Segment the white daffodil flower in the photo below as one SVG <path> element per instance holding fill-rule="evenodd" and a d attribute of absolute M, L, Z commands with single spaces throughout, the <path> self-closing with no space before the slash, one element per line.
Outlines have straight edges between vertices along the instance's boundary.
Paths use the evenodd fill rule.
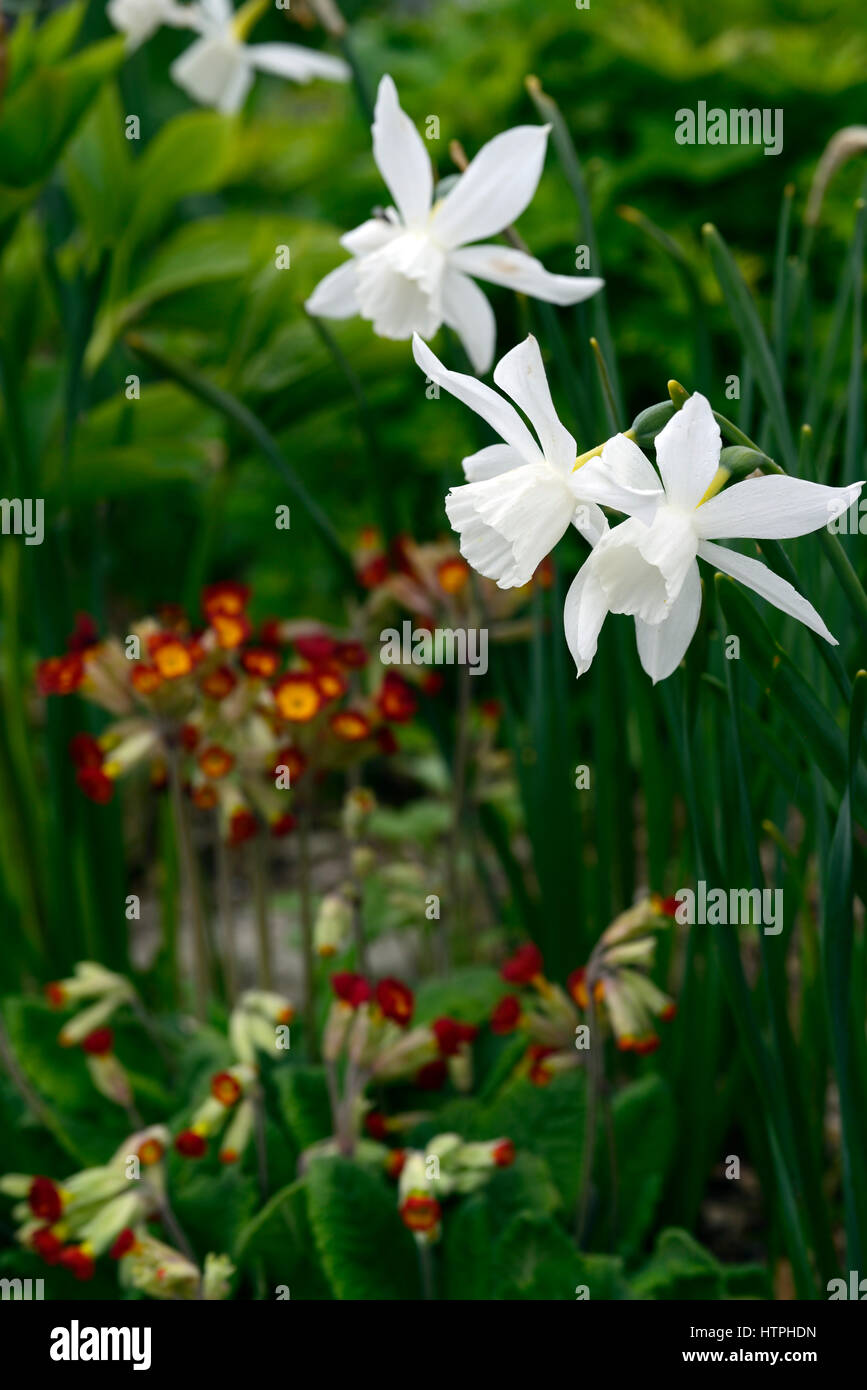
<path fill-rule="evenodd" d="M 193 6 L 176 4 L 173 0 L 109 0 L 106 10 L 109 19 L 113 26 L 126 37 L 128 49 L 134 50 L 147 40 L 163 25 L 174 27 L 195 27 L 193 16 Z"/>
<path fill-rule="evenodd" d="M 538 184 L 544 162 L 549 126 L 523 126 L 502 133 L 484 146 L 442 199 L 434 203 L 434 174 L 424 140 L 400 106 L 394 82 L 387 74 L 379 84 L 372 134 L 374 158 L 395 204 L 340 239 L 352 258 L 322 279 L 305 306 L 312 315 L 338 319 L 359 315 L 370 321 L 379 337 L 406 340 L 416 333 L 427 340 L 445 323 L 458 334 L 476 371 L 485 373 L 493 362 L 496 326 L 491 305 L 471 277 L 477 277 L 561 306 L 579 303 L 603 287 L 601 278 L 553 275 L 529 254 L 497 244 L 469 245 L 501 232 L 529 205 Z"/>
<path fill-rule="evenodd" d="M 607 442 L 599 458 L 592 459 L 579 470 L 584 488 L 590 490 L 599 502 L 626 513 L 629 519 L 604 534 L 574 580 L 567 595 L 564 614 L 566 637 L 580 677 L 591 665 L 603 621 L 609 612 L 634 616 L 641 665 L 655 683 L 670 676 L 682 660 L 696 629 L 702 600 L 697 557 L 745 585 L 785 613 L 789 614 L 836 646 L 836 641 L 815 609 L 794 587 L 760 562 L 713 543 L 720 538 L 780 539 L 797 537 L 821 528 L 850 507 L 864 484 L 830 487 L 781 475 L 747 479 L 704 501 L 719 464 L 722 437 L 708 401 L 695 393 L 655 438 L 660 478 L 640 449 L 621 433 Z"/>
<path fill-rule="evenodd" d="M 451 489 L 444 504 L 453 529 L 459 533 L 461 554 L 475 570 L 506 588 L 524 585 L 572 523 L 594 545 L 608 528 L 603 513 L 595 503 L 603 499 L 584 486 L 584 473 L 574 470 L 577 448 L 573 437 L 557 418 L 538 345 L 532 335 L 512 350 L 495 366 L 494 381 L 526 415 L 537 435 L 535 439 L 514 407 L 496 392 L 470 376 L 446 370 L 417 334 L 413 339 L 414 359 L 428 378 L 451 393 L 487 421 L 504 442 L 487 447 L 462 460 L 467 482 Z"/>
<path fill-rule="evenodd" d="M 240 110 L 252 84 L 256 70 L 304 83 L 316 77 L 345 82 L 351 74 L 347 64 L 341 59 L 296 45 L 281 43 L 247 44 L 243 42 L 246 31 L 264 9 L 262 5 L 245 6 L 235 15 L 229 0 L 199 0 L 191 9 L 191 26 L 199 31 L 200 37 L 170 66 L 171 77 L 193 100 L 229 115 Z"/>

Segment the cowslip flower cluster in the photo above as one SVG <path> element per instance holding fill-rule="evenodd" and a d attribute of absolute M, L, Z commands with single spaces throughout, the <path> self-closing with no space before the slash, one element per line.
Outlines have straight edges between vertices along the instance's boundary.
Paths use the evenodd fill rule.
<path fill-rule="evenodd" d="M 415 1003 L 411 989 L 402 981 L 389 977 L 372 986 L 364 976 L 351 972 L 338 972 L 331 977 L 333 996 L 322 1037 L 322 1054 L 329 1076 L 335 1142 L 342 1153 L 355 1151 L 362 1126 L 373 1140 L 384 1139 L 390 1120 L 378 1109 L 375 1122 L 369 1116 L 370 1103 L 364 1098 L 367 1086 L 403 1081 L 423 1090 L 441 1089 L 449 1078 L 458 1090 L 466 1092 L 472 1085 L 472 1044 L 478 1032 L 477 1027 L 445 1016 L 426 1024 L 411 1026 Z"/>
<path fill-rule="evenodd" d="M 73 976 L 47 984 L 43 992 L 52 1007 L 59 1010 L 83 1004 L 87 1005 L 63 1025 L 57 1038 L 62 1047 L 81 1047 L 94 1087 L 105 1097 L 124 1107 L 131 1106 L 133 1098 L 131 1085 L 126 1071 L 114 1052 L 114 1030 L 106 1025 L 119 1008 L 137 1002 L 135 988 L 123 977 L 94 962 L 85 961 L 75 964 Z"/>
<path fill-rule="evenodd" d="M 262 1103 L 259 1076 L 259 1055 L 288 1050 L 288 1027 L 294 1016 L 293 1005 L 281 995 L 269 991 L 251 990 L 244 993 L 231 1013 L 229 1023 L 229 1040 L 237 1061 L 210 1077 L 208 1096 L 196 1107 L 188 1126 L 175 1135 L 174 1146 L 177 1153 L 186 1159 L 201 1159 L 208 1151 L 210 1142 L 219 1135 L 218 1155 L 220 1163 L 227 1165 L 241 1162 L 254 1131 L 256 1106 Z"/>
<path fill-rule="evenodd" d="M 664 929 L 672 915 L 671 904 L 655 896 L 642 901 L 616 918 L 600 937 L 586 965 L 570 973 L 565 990 L 545 977 L 543 956 L 532 942 L 522 947 L 500 967 L 502 979 L 522 992 L 510 992 L 497 1002 L 489 1023 L 494 1034 L 507 1035 L 521 1028 L 532 1040 L 519 1069 L 534 1085 L 547 1085 L 557 1073 L 581 1064 L 582 1052 L 576 1048 L 576 1029 L 585 1020 L 597 1021 L 614 1037 L 618 1050 L 644 1055 L 657 1050 L 660 1040 L 653 1020 L 671 1021 L 677 1011 L 674 1001 L 655 985 L 650 975 L 654 964 L 658 930 Z"/>
<path fill-rule="evenodd" d="M 117 781 L 145 765 L 155 786 L 164 785 L 174 764 L 185 790 L 196 807 L 216 814 L 223 838 L 236 845 L 256 835 L 263 822 L 275 836 L 289 833 L 296 823 L 287 797 L 309 770 L 346 769 L 356 760 L 396 750 L 393 727 L 411 721 L 418 705 L 408 683 L 398 673 L 372 674 L 379 685 L 367 690 L 361 680 L 369 659 L 363 644 L 308 621 L 267 621 L 256 634 L 247 612 L 248 587 L 229 581 L 208 586 L 201 596 L 206 625 L 193 631 L 182 611 L 174 606 L 134 627 L 123 644 L 115 638 L 99 639 L 91 619 L 80 618 L 66 654 L 40 662 L 36 681 L 43 695 L 81 694 L 116 718 L 101 735 L 77 734 L 69 747 L 80 789 L 99 804 L 111 801 Z"/>
<path fill-rule="evenodd" d="M 165 1156 L 170 1135 L 164 1126 L 154 1125 L 130 1135 L 105 1166 L 83 1169 L 58 1182 L 44 1176 L 9 1174 L 0 1177 L 0 1192 L 17 1200 L 12 1215 L 17 1224 L 16 1239 L 21 1246 L 37 1254 L 46 1264 L 67 1270 L 79 1282 L 93 1278 L 97 1261 L 104 1255 L 117 1262 L 120 1284 L 155 1298 L 222 1299 L 229 1295 L 228 1281 L 234 1268 L 226 1255 L 207 1255 L 203 1272 L 187 1255 L 155 1238 L 147 1223 L 161 1220 L 166 1207 Z"/>
<path fill-rule="evenodd" d="M 268 7 L 268 0 L 249 0 L 236 14 L 229 0 L 194 0 L 186 5 L 169 0 L 109 0 L 106 11 L 113 26 L 126 36 L 128 49 L 138 48 L 162 26 L 192 30 L 199 36 L 170 67 L 171 77 L 194 101 L 232 115 L 241 109 L 258 70 L 303 84 L 315 78 L 344 82 L 351 74 L 345 61 L 298 45 L 282 43 L 245 44 L 246 35 Z"/>
<path fill-rule="evenodd" d="M 470 1194 L 482 1188 L 497 1170 L 511 1166 L 516 1156 L 514 1143 L 507 1138 L 467 1143 L 456 1133 L 443 1133 L 432 1138 L 423 1150 L 402 1150 L 398 1187 L 398 1208 L 402 1222 L 412 1233 L 418 1243 L 428 1245 L 438 1241 L 442 1233 L 442 1204 L 449 1196 Z"/>
<path fill-rule="evenodd" d="M 579 677 L 591 666 L 603 622 L 610 612 L 634 617 L 640 661 L 654 683 L 671 675 L 683 658 L 697 627 L 702 601 L 697 559 L 704 559 L 829 641 L 837 644 L 816 610 L 795 588 L 761 563 L 716 544 L 720 538 L 780 539 L 808 535 L 847 510 L 859 495 L 863 482 L 837 488 L 780 475 L 754 477 L 725 486 L 730 477 L 720 466 L 722 443 L 719 426 L 708 401 L 699 393 L 687 398 L 655 438 L 658 472 L 630 437 L 619 433 L 590 455 L 575 459 L 575 443 L 554 409 L 538 345 L 531 337 L 507 354 L 494 370 L 494 381 L 531 420 L 535 440 L 511 403 L 473 378 L 445 369 L 417 334 L 413 354 L 425 374 L 484 418 L 502 440 L 463 460 L 466 482 L 449 491 L 445 512 L 461 539 L 461 552 L 473 567 L 505 588 L 522 584 L 573 524 L 591 545 L 591 553 L 570 586 L 564 609 L 565 634 Z M 601 506 L 623 513 L 627 520 L 611 528 Z"/>
<path fill-rule="evenodd" d="M 529 254 L 484 240 L 502 232 L 524 211 L 534 196 L 543 169 L 549 126 L 523 126 L 504 132 L 487 143 L 443 195 L 435 188 L 434 171 L 423 139 L 400 105 L 393 79 L 386 74 L 379 84 L 372 133 L 374 159 L 395 205 L 380 211 L 340 239 L 351 258 L 323 279 L 305 305 L 310 314 L 337 319 L 360 316 L 371 322 L 377 336 L 404 341 L 416 333 L 428 339 L 445 323 L 457 333 L 476 371 L 486 372 L 493 361 L 496 327 L 492 306 L 475 284 L 476 277 L 558 305 L 577 304 L 600 290 L 604 282 L 596 277 L 553 275 Z"/>

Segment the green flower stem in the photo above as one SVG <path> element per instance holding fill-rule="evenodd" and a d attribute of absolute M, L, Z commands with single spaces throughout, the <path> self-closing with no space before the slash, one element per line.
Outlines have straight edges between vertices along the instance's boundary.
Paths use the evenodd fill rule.
<path fill-rule="evenodd" d="M 253 891 L 258 957 L 258 966 L 259 988 L 266 991 L 273 990 L 273 980 L 272 954 L 268 913 L 268 900 L 266 850 L 260 836 L 256 836 L 249 845 L 249 862 Z"/>
<path fill-rule="evenodd" d="M 197 865 L 192 842 L 191 829 L 184 799 L 177 749 L 170 749 L 167 759 L 170 792 L 182 877 L 186 892 L 193 928 L 194 981 L 196 1014 L 201 1021 L 206 1018 L 209 993 L 209 974 L 205 920 Z"/>

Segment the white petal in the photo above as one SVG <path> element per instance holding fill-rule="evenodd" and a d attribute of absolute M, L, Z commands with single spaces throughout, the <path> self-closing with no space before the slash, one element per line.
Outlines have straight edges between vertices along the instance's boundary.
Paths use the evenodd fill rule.
<path fill-rule="evenodd" d="M 599 634 L 609 610 L 605 596 L 588 561 L 581 568 L 569 588 L 564 605 L 564 630 L 569 650 L 576 664 L 578 677 L 584 674 L 591 664 L 596 653 Z"/>
<path fill-rule="evenodd" d="M 171 65 L 170 72 L 173 80 L 197 102 L 215 108 L 224 114 L 234 114 L 240 109 L 253 81 L 253 71 L 247 60 L 243 46 L 232 40 L 219 37 L 204 37 L 197 40 Z"/>
<path fill-rule="evenodd" d="M 431 207 L 433 192 L 433 175 L 429 156 L 421 136 L 413 123 L 400 107 L 395 84 L 390 76 L 384 75 L 379 85 L 372 129 L 374 158 L 405 224 L 414 225 L 426 220 Z"/>
<path fill-rule="evenodd" d="M 803 535 L 821 528 L 840 515 L 858 498 L 863 484 L 858 483 L 845 487 L 831 487 L 781 475 L 773 475 L 745 480 L 720 493 L 697 509 L 695 523 L 701 536 L 707 538 L 789 538 Z"/>
<path fill-rule="evenodd" d="M 658 434 L 655 442 L 657 461 L 669 501 L 684 508 L 695 508 L 705 493 L 718 468 L 721 449 L 721 435 L 709 403 L 701 394 L 697 393 L 690 397 Z"/>
<path fill-rule="evenodd" d="M 449 521 L 461 537 L 460 552 L 478 572 L 496 581 L 501 588 L 521 586 L 528 583 L 539 564 L 550 552 L 568 528 L 575 509 L 574 498 L 562 477 L 545 462 L 538 464 L 527 464 L 485 481 L 460 485 L 450 490 L 445 505 Z"/>
<path fill-rule="evenodd" d="M 574 438 L 558 418 L 553 402 L 537 340 L 530 334 L 525 341 L 519 344 L 503 357 L 494 370 L 494 381 L 519 407 L 529 419 L 536 433 L 546 460 L 565 473 L 572 471 L 576 456 L 576 444 Z"/>
<path fill-rule="evenodd" d="M 254 67 L 259 70 L 302 83 L 318 77 L 327 80 L 342 82 L 348 81 L 352 73 L 343 59 L 297 45 L 276 42 L 247 46 L 247 54 Z"/>
<path fill-rule="evenodd" d="M 525 126 L 515 128 L 496 136 L 481 149 L 434 212 L 431 230 L 443 246 L 453 248 L 500 232 L 524 210 L 534 195 L 543 168 L 549 126 Z"/>
<path fill-rule="evenodd" d="M 589 543 L 591 547 L 595 546 L 610 529 L 607 519 L 601 508 L 591 503 L 579 501 L 572 519 L 572 524 Z"/>
<path fill-rule="evenodd" d="M 357 266 L 354 260 L 348 260 L 331 272 L 318 284 L 305 304 L 306 311 L 314 316 L 337 319 L 343 319 L 357 315 L 359 311 L 356 296 Z"/>
<path fill-rule="evenodd" d="M 340 237 L 340 244 L 354 256 L 358 257 L 374 253 L 401 234 L 401 226 L 384 218 L 373 217 Z"/>
<path fill-rule="evenodd" d="M 658 623 L 666 616 L 675 595 L 670 594 L 662 571 L 644 556 L 641 547 L 648 534 L 648 529 L 639 519 L 631 518 L 607 531 L 595 546 L 587 562 L 605 594 L 607 604 L 610 611 L 640 618 L 649 623 Z"/>
<path fill-rule="evenodd" d="M 458 334 L 473 367 L 478 373 L 487 373 L 493 360 L 496 335 L 496 323 L 493 311 L 487 298 L 471 279 L 454 270 L 448 270 L 444 278 L 442 289 L 442 310 L 444 322 Z"/>
<path fill-rule="evenodd" d="M 636 617 L 635 622 L 638 653 L 643 668 L 655 684 L 671 675 L 683 659 L 697 627 L 701 605 L 701 586 L 698 565 L 693 562 L 686 576 L 679 594 L 672 604 L 667 615 L 661 622 L 651 625 Z"/>
<path fill-rule="evenodd" d="M 638 543 L 642 555 L 652 565 L 659 569 L 665 579 L 668 598 L 673 601 L 678 595 L 690 567 L 694 565 L 698 544 L 698 538 L 692 521 L 693 513 L 667 505 L 659 507 L 650 525 L 646 527 Z"/>
<path fill-rule="evenodd" d="M 572 305 L 583 301 L 600 290 L 605 283 L 601 278 L 586 276 L 566 276 L 549 273 L 539 261 L 523 251 L 495 244 L 484 244 L 459 248 L 450 253 L 450 263 L 466 273 L 558 305 Z"/>
<path fill-rule="evenodd" d="M 630 516 L 640 516 L 650 520 L 664 497 L 662 486 L 652 465 L 635 443 L 621 433 L 606 442 L 601 455 L 589 460 L 573 472 L 573 481 L 577 493 Z"/>
<path fill-rule="evenodd" d="M 516 450 L 506 444 L 495 444 L 482 449 L 462 460 L 462 465 L 467 482 L 474 482 L 486 480 L 523 465 L 525 461 Z"/>
<path fill-rule="evenodd" d="M 446 389 L 483 418 L 507 444 L 511 445 L 527 463 L 543 462 L 541 452 L 514 407 L 501 396 L 473 377 L 445 369 L 430 349 L 417 334 L 413 336 L 413 352 L 415 360 L 428 379 Z"/>
<path fill-rule="evenodd" d="M 834 645 L 838 644 L 813 606 L 789 583 L 760 562 L 705 540 L 699 544 L 698 554 L 717 569 L 744 584 L 780 610 L 794 617 Z"/>
<path fill-rule="evenodd" d="M 233 8 L 230 0 L 197 0 L 196 4 L 190 6 L 191 18 L 197 18 L 199 23 L 216 30 L 226 30 L 230 27 L 233 16 Z"/>

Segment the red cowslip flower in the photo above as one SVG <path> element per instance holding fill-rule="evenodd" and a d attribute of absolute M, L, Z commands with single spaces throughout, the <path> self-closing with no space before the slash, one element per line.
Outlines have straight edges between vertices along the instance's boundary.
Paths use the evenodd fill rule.
<path fill-rule="evenodd" d="M 276 618 L 270 618 L 263 621 L 259 630 L 259 636 L 262 643 L 269 647 L 279 647 L 283 641 L 283 625 L 281 620 Z"/>
<path fill-rule="evenodd" d="M 228 774 L 234 765 L 235 761 L 234 755 L 226 749 L 215 743 L 202 750 L 197 759 L 198 765 L 204 775 L 214 780 L 220 779 Z"/>
<path fill-rule="evenodd" d="M 555 1048 L 541 1044 L 533 1044 L 528 1048 L 527 1057 L 530 1063 L 529 1076 L 530 1082 L 535 1085 L 547 1085 L 552 1078 L 553 1074 L 550 1068 L 545 1065 L 545 1059 L 556 1051 Z"/>
<path fill-rule="evenodd" d="M 480 715 L 484 723 L 491 725 L 497 724 L 502 717 L 503 711 L 502 703 L 498 699 L 492 698 L 481 702 L 479 709 Z"/>
<path fill-rule="evenodd" d="M 32 1180 L 28 1193 L 28 1204 L 34 1216 L 50 1225 L 58 1221 L 62 1213 L 63 1205 L 60 1191 L 54 1182 L 46 1177 L 37 1176 Z"/>
<path fill-rule="evenodd" d="M 269 828 L 271 836 L 276 838 L 280 838 L 290 833 L 295 829 L 297 822 L 296 817 L 289 812 L 285 812 L 272 819 L 269 823 Z"/>
<path fill-rule="evenodd" d="M 371 1138 L 379 1142 L 385 1142 L 388 1135 L 387 1118 L 381 1111 L 371 1111 L 365 1116 L 364 1123 L 364 1127 Z"/>
<path fill-rule="evenodd" d="M 330 728 L 335 737 L 345 742 L 359 742 L 369 737 L 371 733 L 371 724 L 364 714 L 354 710 L 345 710 L 334 713 L 329 722 Z"/>
<path fill-rule="evenodd" d="M 385 1170 L 388 1177 L 395 1181 L 399 1178 L 406 1162 L 406 1150 L 401 1148 L 390 1151 L 385 1160 Z"/>
<path fill-rule="evenodd" d="M 368 660 L 368 655 L 362 644 L 354 639 L 338 643 L 335 659 L 349 669 L 359 669 L 365 666 Z"/>
<path fill-rule="evenodd" d="M 37 668 L 37 687 L 40 693 L 47 695 L 66 695 L 74 692 L 81 686 L 85 672 L 84 663 L 80 654 L 74 652 L 60 657 L 52 657 L 40 662 Z"/>
<path fill-rule="evenodd" d="M 196 1159 L 202 1157 L 207 1149 L 207 1141 L 204 1136 L 191 1129 L 182 1130 L 175 1138 L 174 1146 L 177 1153 L 183 1157 Z"/>
<path fill-rule="evenodd" d="M 661 1020 L 667 1022 L 673 1020 L 677 1013 L 677 1006 L 674 1001 L 670 1001 L 661 1011 L 659 1016 Z"/>
<path fill-rule="evenodd" d="M 258 832 L 258 823 L 253 813 L 248 808 L 237 808 L 230 816 L 227 840 L 230 845 L 238 845 L 255 837 Z"/>
<path fill-rule="evenodd" d="M 93 1030 L 84 1037 L 81 1043 L 82 1050 L 90 1056 L 104 1056 L 112 1052 L 114 1044 L 114 1034 L 112 1029 L 108 1027 L 103 1027 Z"/>
<path fill-rule="evenodd" d="M 338 649 L 338 642 L 326 633 L 312 633 L 295 638 L 293 645 L 298 655 L 304 660 L 314 665 L 331 661 Z"/>
<path fill-rule="evenodd" d="M 109 1257 L 117 1261 L 136 1247 L 137 1241 L 134 1231 L 130 1227 L 125 1227 L 119 1233 L 109 1250 Z"/>
<path fill-rule="evenodd" d="M 218 646 L 223 650 L 234 650 L 241 646 L 250 636 L 252 632 L 252 624 L 243 612 L 236 614 L 218 613 L 213 614 L 210 620 L 212 628 L 216 635 Z"/>
<path fill-rule="evenodd" d="M 95 1270 L 95 1263 L 92 1255 L 86 1253 L 81 1246 L 70 1245 L 62 1248 L 58 1258 L 58 1263 L 74 1275 L 75 1279 L 79 1281 L 87 1281 L 93 1277 Z"/>
<path fill-rule="evenodd" d="M 419 1069 L 414 1078 L 414 1083 L 418 1089 L 433 1091 L 441 1089 L 448 1077 L 448 1069 L 445 1061 L 441 1056 L 425 1064 Z"/>
<path fill-rule="evenodd" d="M 53 1008 L 58 1009 L 64 1007 L 66 1000 L 66 993 L 62 986 L 59 982 L 50 982 L 44 986 L 43 992 L 47 1000 Z"/>
<path fill-rule="evenodd" d="M 365 561 L 357 571 L 360 584 L 365 588 L 372 589 L 383 583 L 388 576 L 389 571 L 388 560 L 383 552 Z"/>
<path fill-rule="evenodd" d="M 216 790 L 210 784 L 201 784 L 193 787 L 190 792 L 191 798 L 195 806 L 201 810 L 211 810 L 216 806 L 218 798 Z"/>
<path fill-rule="evenodd" d="M 379 982 L 376 988 L 376 1001 L 383 1015 L 403 1027 L 407 1026 L 411 1020 L 414 1004 L 414 998 L 411 990 L 402 982 L 392 977 L 387 977 Z"/>
<path fill-rule="evenodd" d="M 156 615 L 162 628 L 179 632 L 186 632 L 189 627 L 187 616 L 183 606 L 174 602 L 165 602 L 158 606 Z"/>
<path fill-rule="evenodd" d="M 417 699 L 411 687 L 401 676 L 394 672 L 387 672 L 377 696 L 376 703 L 383 718 L 395 723 L 408 722 L 417 711 Z"/>
<path fill-rule="evenodd" d="M 653 1033 L 631 1040 L 631 1048 L 637 1055 L 641 1056 L 648 1055 L 656 1051 L 660 1045 L 660 1039 L 658 1035 Z M 621 1050 L 631 1050 L 625 1047 Z M 620 1040 L 618 1040 L 618 1047 L 620 1044 Z"/>
<path fill-rule="evenodd" d="M 672 918 L 676 918 L 676 914 L 680 904 L 676 896 L 670 896 L 664 898 L 654 897 L 654 906 L 659 913 Z"/>
<path fill-rule="evenodd" d="M 307 765 L 307 759 L 301 750 L 291 745 L 287 745 L 278 752 L 271 771 L 273 776 L 278 777 L 278 768 L 284 768 L 288 770 L 290 785 L 294 785 L 297 780 L 303 773 Z"/>
<path fill-rule="evenodd" d="M 331 977 L 331 985 L 337 999 L 355 1009 L 370 1000 L 372 996 L 371 986 L 363 976 L 349 972 L 338 972 Z"/>
<path fill-rule="evenodd" d="M 330 701 L 340 698 L 348 689 L 348 681 L 340 666 L 332 662 L 318 665 L 313 668 L 312 672 L 317 688 L 325 701 Z"/>
<path fill-rule="evenodd" d="M 148 637 L 148 650 L 158 672 L 166 680 L 172 680 L 184 677 L 192 671 L 194 663 L 194 654 L 190 644 L 175 633 L 163 632 Z"/>
<path fill-rule="evenodd" d="M 207 586 L 202 590 L 201 603 L 203 612 L 211 620 L 217 615 L 234 616 L 243 613 L 249 600 L 250 592 L 249 587 L 235 581 L 222 581 Z"/>
<path fill-rule="evenodd" d="M 103 758 L 103 754 L 97 739 L 88 733 L 78 733 L 71 738 L 69 744 L 69 752 L 72 763 L 76 768 L 89 767 L 100 768 Z"/>
<path fill-rule="evenodd" d="M 281 658 L 280 653 L 273 646 L 256 646 L 247 648 L 241 655 L 241 663 L 245 671 L 250 675 L 257 678 L 267 680 L 272 678 L 278 670 Z"/>
<path fill-rule="evenodd" d="M 393 568 L 400 573 L 412 575 L 414 571 L 409 555 L 409 548 L 412 538 L 404 533 L 400 533 L 392 539 L 389 549 L 389 555 Z"/>
<path fill-rule="evenodd" d="M 494 1149 L 492 1155 L 494 1163 L 497 1167 L 509 1167 L 514 1163 L 516 1152 L 514 1143 L 509 1139 L 503 1139 Z"/>
<path fill-rule="evenodd" d="M 410 1193 L 400 1206 L 400 1216 L 404 1224 L 413 1232 L 428 1232 L 434 1229 L 439 1223 L 441 1216 L 441 1208 L 439 1202 L 434 1198 L 424 1193 Z"/>
<path fill-rule="evenodd" d="M 442 1056 L 451 1056 L 457 1053 L 461 1045 L 471 1043 L 477 1035 L 478 1031 L 477 1027 L 443 1016 L 432 1023 L 431 1028 L 435 1036 L 439 1050 Z"/>
<path fill-rule="evenodd" d="M 228 1108 L 236 1104 L 242 1093 L 241 1083 L 230 1073 L 225 1070 L 214 1075 L 211 1080 L 211 1092 L 215 1099 Z"/>
<path fill-rule="evenodd" d="M 98 630 L 95 621 L 92 616 L 84 612 L 78 612 L 75 618 L 75 626 L 67 641 L 67 647 L 70 652 L 81 652 L 99 644 Z"/>
<path fill-rule="evenodd" d="M 440 585 L 444 592 L 450 595 L 458 593 L 466 584 L 469 578 L 469 567 L 463 559 L 458 556 L 454 556 L 444 560 L 438 565 L 436 573 Z"/>
<path fill-rule="evenodd" d="M 31 1247 L 48 1265 L 52 1266 L 58 1263 L 63 1246 L 61 1241 L 48 1225 L 40 1228 L 31 1235 L 30 1240 Z"/>
<path fill-rule="evenodd" d="M 200 683 L 200 688 L 205 695 L 212 699 L 221 700 L 231 693 L 237 683 L 237 679 L 231 668 L 224 666 L 219 666 L 203 677 Z"/>
<path fill-rule="evenodd" d="M 544 965 L 541 953 L 536 945 L 532 943 L 528 943 L 518 949 L 515 954 L 502 965 L 500 972 L 502 978 L 512 984 L 524 985 L 532 982 L 543 975 Z"/>
<path fill-rule="evenodd" d="M 496 1005 L 491 1016 L 490 1025 L 493 1034 L 502 1035 L 510 1034 L 518 1027 L 521 1014 L 521 1001 L 516 995 L 505 995 Z"/>
<path fill-rule="evenodd" d="M 112 799 L 114 792 L 114 781 L 103 772 L 101 767 L 91 766 L 85 766 L 78 769 L 76 776 L 76 781 L 81 791 L 90 799 L 99 804 L 106 804 Z"/>
<path fill-rule="evenodd" d="M 318 713 L 322 703 L 322 697 L 314 678 L 308 673 L 293 671 L 282 676 L 273 687 L 273 692 L 276 706 L 279 713 L 284 719 L 294 722 L 309 722 Z"/>
<path fill-rule="evenodd" d="M 164 1151 L 163 1145 L 158 1139 L 151 1137 L 143 1142 L 137 1151 L 137 1155 L 141 1163 L 147 1166 L 151 1166 L 156 1163 L 162 1158 Z"/>
<path fill-rule="evenodd" d="M 387 756 L 395 754 L 398 750 L 398 742 L 391 728 L 382 725 L 376 732 L 376 742 L 381 753 Z"/>
<path fill-rule="evenodd" d="M 137 693 L 147 696 L 154 693 L 163 683 L 163 678 L 157 666 L 142 662 L 138 662 L 133 666 L 130 676 L 130 680 Z"/>
<path fill-rule="evenodd" d="M 579 968 L 570 974 L 567 980 L 567 990 L 574 1001 L 581 1009 L 586 1009 L 589 1004 L 589 995 L 586 983 L 586 972 L 584 968 Z M 604 983 L 601 979 L 596 981 L 593 992 L 594 1001 L 598 1003 L 604 999 L 605 989 Z"/>
<path fill-rule="evenodd" d="M 187 751 L 193 751 L 199 742 L 200 732 L 196 725 L 191 723 L 183 723 L 180 729 L 179 735 L 181 746 Z"/>

